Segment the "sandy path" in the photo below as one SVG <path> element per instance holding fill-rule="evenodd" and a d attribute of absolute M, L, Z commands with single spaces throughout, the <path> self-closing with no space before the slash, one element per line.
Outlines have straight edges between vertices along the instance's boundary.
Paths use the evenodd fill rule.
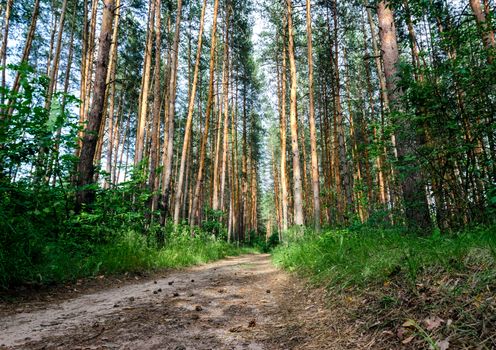
<path fill-rule="evenodd" d="M 107 289 L 50 305 L 43 309 L 6 316 L 0 319 L 0 349 L 177 349 L 259 349 L 293 348 L 302 340 L 294 326 L 288 327 L 284 320 L 292 317 L 287 305 L 280 305 L 286 291 L 290 278 L 272 265 L 268 255 L 247 255 L 227 259 L 206 265 L 172 273 L 160 279 Z M 293 343 L 284 345 L 286 341 Z"/>

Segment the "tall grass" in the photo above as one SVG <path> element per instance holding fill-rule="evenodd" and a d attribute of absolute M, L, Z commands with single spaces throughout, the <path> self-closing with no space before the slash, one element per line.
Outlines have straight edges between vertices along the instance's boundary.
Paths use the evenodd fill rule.
<path fill-rule="evenodd" d="M 393 276 L 400 274 L 404 275 L 414 284 L 419 274 L 430 269 L 438 269 L 450 271 L 462 271 L 470 265 L 478 265 L 483 270 L 490 270 L 492 276 L 496 278 L 496 231 L 493 227 L 468 230 L 457 235 L 443 236 L 436 234 L 429 237 L 423 237 L 394 230 L 382 230 L 362 228 L 358 230 L 330 230 L 318 235 L 308 233 L 302 238 L 276 248 L 273 257 L 275 264 L 292 271 L 297 271 L 310 276 L 315 280 L 342 288 L 350 286 L 364 286 L 371 283 L 383 283 Z"/>
<path fill-rule="evenodd" d="M 163 248 L 158 248 L 154 245 L 147 242 L 145 237 L 132 232 L 128 232 L 123 239 L 119 240 L 118 244 L 105 246 L 100 249 L 98 253 L 91 257 L 90 260 L 92 265 L 99 264 L 99 269 L 101 272 L 112 273 L 127 271 L 142 270 L 162 268 L 173 268 L 189 266 L 205 263 L 223 258 L 230 255 L 237 255 L 241 253 L 251 252 L 248 248 L 239 248 L 222 240 L 211 236 L 205 235 L 194 237 L 177 237 L 169 239 Z"/>
<path fill-rule="evenodd" d="M 191 238 L 188 233 L 177 236 L 169 236 L 164 246 L 159 248 L 156 244 L 155 240 L 135 231 L 126 231 L 116 235 L 110 243 L 90 245 L 86 242 L 82 245 L 66 240 L 59 240 L 46 243 L 36 260 L 29 259 L 21 266 L 13 264 L 0 263 L 0 287 L 6 288 L 13 285 L 26 284 L 44 285 L 69 281 L 83 277 L 94 276 L 100 274 L 113 274 L 125 272 L 134 272 L 165 268 L 176 268 L 200 264 L 230 256 L 253 251 L 248 248 L 240 248 L 212 235 L 201 234 Z M 0 261 L 9 259 L 0 255 Z"/>

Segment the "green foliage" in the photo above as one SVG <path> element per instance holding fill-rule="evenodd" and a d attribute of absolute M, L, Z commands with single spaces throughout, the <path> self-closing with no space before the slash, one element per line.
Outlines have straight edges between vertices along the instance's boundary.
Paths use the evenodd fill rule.
<path fill-rule="evenodd" d="M 204 263 L 222 258 L 229 255 L 236 255 L 250 250 L 238 248 L 212 236 L 204 234 L 193 237 L 186 235 L 179 237 L 168 236 L 166 247 L 159 248 L 154 240 L 149 239 L 141 233 L 134 231 L 121 231 L 105 244 L 96 244 L 82 243 L 77 240 L 64 239 L 45 241 L 36 241 L 42 237 L 33 236 L 30 243 L 25 244 L 16 251 L 18 255 L 14 256 L 12 251 L 8 252 L 0 248 L 0 287 L 7 287 L 18 284 L 48 284 L 69 281 L 82 277 L 100 274 L 109 274 L 165 268 L 174 268 Z M 35 258 L 29 248 L 37 248 Z"/>
<path fill-rule="evenodd" d="M 205 219 L 201 224 L 201 230 L 205 232 L 209 232 L 215 235 L 217 238 L 227 240 L 227 230 L 222 224 L 222 220 L 225 215 L 223 211 L 218 210 L 214 210 L 210 208 L 205 208 Z"/>
<path fill-rule="evenodd" d="M 83 241 L 99 243 L 104 243 L 113 239 L 116 233 L 128 230 L 151 233 L 155 229 L 153 225 L 149 226 L 149 220 L 150 212 L 147 205 L 151 196 L 150 192 L 143 188 L 143 172 L 138 168 L 133 170 L 130 180 L 123 182 L 118 185 L 108 189 L 97 189 L 96 202 L 92 204 L 91 211 L 84 211 L 76 215 L 72 215 L 68 224 L 68 228 L 73 234 Z"/>
<path fill-rule="evenodd" d="M 27 182 L 19 182 L 12 184 L 0 182 L 0 279 L 0 284 L 4 285 L 12 279 L 16 281 L 16 275 L 25 275 L 32 279 L 32 267 L 42 261 L 47 249 L 58 240 L 64 229 L 63 223 L 66 219 L 67 211 L 65 193 L 62 189 L 50 189 L 42 187 L 35 190 Z"/>
<path fill-rule="evenodd" d="M 78 118 L 71 113 L 77 103 L 77 98 L 63 94 L 55 94 L 48 105 L 45 94 L 48 78 L 37 76 L 32 68 L 26 65 L 8 67 L 15 72 L 19 72 L 22 89 L 17 93 L 6 88 L 2 92 L 10 105 L 2 105 L 0 109 L 2 113 L 0 128 L 0 289 L 21 284 L 51 284 L 102 273 L 115 273 L 156 268 L 187 266 L 217 259 L 244 251 L 226 243 L 227 231 L 220 221 L 222 212 L 207 211 L 205 220 L 192 237 L 189 226 L 174 228 L 169 223 L 162 228 L 154 218 L 149 208 L 151 194 L 145 185 L 147 181 L 146 160 L 131 171 L 130 179 L 107 189 L 100 188 L 99 184 L 92 185 L 96 193 L 95 201 L 83 211 L 75 214 L 74 207 L 76 188 L 74 180 L 77 158 L 72 154 L 77 146 Z"/>
<path fill-rule="evenodd" d="M 250 246 L 254 248 L 256 251 L 264 253 L 268 253 L 273 251 L 273 249 L 277 247 L 280 242 L 279 241 L 279 237 L 277 232 L 274 232 L 267 240 L 265 236 L 257 235 L 256 236 L 254 232 L 250 232 Z"/>
<path fill-rule="evenodd" d="M 496 185 L 492 184 L 494 185 L 489 185 L 489 187 L 487 191 L 487 195 L 489 206 L 488 211 L 488 215 L 491 217 L 495 218 L 496 216 Z"/>
<path fill-rule="evenodd" d="M 351 286 L 363 287 L 368 284 L 382 283 L 398 275 L 403 275 L 414 287 L 418 274 L 433 269 L 439 269 L 447 271 L 463 271 L 476 260 L 486 270 L 491 270 L 494 278 L 496 270 L 496 231 L 495 227 L 471 229 L 456 235 L 442 236 L 438 232 L 429 237 L 421 237 L 396 230 L 380 230 L 363 228 L 327 231 L 318 236 L 307 234 L 304 238 L 275 249 L 274 260 L 278 265 L 290 270 L 310 275 L 318 281 L 325 282 L 336 288 L 345 288 Z"/>
<path fill-rule="evenodd" d="M 189 226 L 181 226 L 175 229 L 169 224 L 164 227 L 149 222 L 149 212 L 147 204 L 150 194 L 143 190 L 138 174 L 129 181 L 107 190 L 98 190 L 96 200 L 91 210 L 75 215 L 66 192 L 60 188 L 44 186 L 33 189 L 28 183 L 22 182 L 4 185 L 0 202 L 0 287 L 6 287 L 23 283 L 38 284 L 56 283 L 99 273 L 111 273 L 169 267 L 187 266 L 217 259 L 244 251 L 225 242 L 226 229 L 213 218 L 202 225 L 192 238 Z"/>
<path fill-rule="evenodd" d="M 94 255 L 88 257 L 88 265 L 91 269 L 84 271 L 92 274 L 101 273 L 117 273 L 131 271 L 140 271 L 149 269 L 174 268 L 194 265 L 220 259 L 229 255 L 236 255 L 244 251 L 233 246 L 222 240 L 218 240 L 212 235 L 205 233 L 192 237 L 185 230 L 178 234 L 170 231 L 166 236 L 167 244 L 160 249 L 155 242 L 134 231 L 123 232 L 110 244 L 103 245 L 97 248 Z"/>
<path fill-rule="evenodd" d="M 66 94 L 57 93 L 51 98 L 50 109 L 46 109 L 46 90 L 48 82 L 46 76 L 37 76 L 32 67 L 23 64 L 7 66 L 11 71 L 19 74 L 20 79 L 21 93 L 6 88 L 2 91 L 8 104 L 0 106 L 0 112 L 2 116 L 0 120 L 0 171 L 5 173 L 14 178 L 26 178 L 33 175 L 29 173 L 30 167 L 34 166 L 35 180 L 40 180 L 48 176 L 65 177 L 74 167 L 75 158 L 69 154 L 76 146 L 78 128 L 77 123 L 77 117 L 71 111 L 71 107 L 77 104 L 77 98 Z"/>

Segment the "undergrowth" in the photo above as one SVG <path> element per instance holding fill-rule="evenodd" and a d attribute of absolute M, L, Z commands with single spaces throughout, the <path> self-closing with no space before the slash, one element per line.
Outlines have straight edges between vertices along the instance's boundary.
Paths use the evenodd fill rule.
<path fill-rule="evenodd" d="M 46 243 L 37 254 L 36 259 L 25 255 L 23 260 L 18 256 L 10 263 L 7 256 L 0 256 L 0 282 L 2 287 L 14 286 L 19 284 L 44 285 L 66 282 L 79 278 L 101 274 L 113 274 L 125 272 L 134 272 L 165 268 L 176 268 L 194 265 L 216 260 L 229 256 L 253 251 L 248 248 L 240 248 L 212 235 L 202 234 L 192 237 L 186 234 L 179 236 L 169 236 L 163 247 L 157 246 L 154 239 L 149 239 L 141 233 L 134 231 L 126 231 L 117 235 L 109 242 L 102 244 L 80 244 L 75 241 L 61 240 Z"/>
<path fill-rule="evenodd" d="M 444 235 L 436 234 L 426 237 L 406 233 L 399 230 L 384 230 L 362 228 L 355 230 L 330 230 L 317 235 L 308 232 L 301 238 L 295 239 L 275 249 L 274 260 L 276 264 L 289 270 L 305 273 L 318 282 L 325 282 L 334 287 L 345 288 L 352 286 L 361 287 L 374 283 L 382 283 L 397 275 L 403 275 L 413 287 L 420 274 L 432 268 L 462 272 L 472 263 L 481 263 L 481 270 L 496 269 L 496 228 L 479 228 L 452 235 Z"/>
<path fill-rule="evenodd" d="M 453 235 L 434 234 L 428 237 L 410 234 L 397 230 L 380 230 L 363 227 L 355 230 L 330 230 L 317 235 L 309 232 L 275 249 L 273 259 L 277 265 L 305 276 L 318 285 L 328 286 L 326 299 L 338 320 L 337 332 L 354 329 L 378 349 L 389 348 L 432 349 L 496 349 L 496 301 L 494 297 L 496 289 L 496 231 L 494 227 L 473 228 Z M 351 339 L 346 348 L 357 348 Z"/>
<path fill-rule="evenodd" d="M 0 177 L 0 289 L 7 289 L 21 285 L 46 285 L 62 283 L 82 277 L 163 268 L 190 266 L 249 251 L 227 243 L 227 231 L 221 223 L 220 214 L 207 212 L 199 227 L 195 228 L 193 238 L 188 225 L 175 227 L 169 222 L 164 226 L 158 225 L 157 213 L 151 213 L 148 205 L 151 194 L 143 188 L 143 172 L 138 168 L 133 170 L 132 179 L 106 190 L 97 190 L 95 203 L 80 213 L 75 213 L 73 206 L 74 189 L 69 181 L 60 187 L 53 188 L 48 184 L 33 185 L 24 181 L 9 183 Z"/>

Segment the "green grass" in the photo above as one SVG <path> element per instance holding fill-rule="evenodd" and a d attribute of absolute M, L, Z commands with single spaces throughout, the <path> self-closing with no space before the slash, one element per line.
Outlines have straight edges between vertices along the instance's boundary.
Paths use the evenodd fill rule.
<path fill-rule="evenodd" d="M 397 275 L 402 275 L 414 285 L 419 275 L 430 270 L 457 271 L 465 271 L 471 266 L 477 266 L 481 276 L 487 274 L 486 278 L 496 278 L 496 231 L 494 227 L 472 229 L 456 235 L 436 235 L 425 237 L 403 233 L 397 230 L 382 230 L 362 228 L 358 230 L 337 230 L 325 231 L 320 235 L 306 234 L 304 238 L 276 248 L 273 257 L 275 263 L 283 268 L 310 276 L 315 281 L 341 288 L 352 286 L 361 287 L 374 283 L 383 283 Z"/>
<path fill-rule="evenodd" d="M 86 243 L 82 245 L 65 240 L 54 241 L 43 244 L 35 260 L 31 257 L 22 259 L 16 256 L 14 261 L 2 263 L 2 257 L 0 254 L 0 286 L 5 288 L 22 284 L 46 285 L 72 281 L 78 278 L 106 274 L 116 274 L 126 272 L 134 272 L 168 268 L 176 268 L 200 264 L 243 253 L 253 253 L 254 249 L 237 247 L 213 236 L 205 234 L 192 238 L 187 234 L 168 238 L 164 247 L 160 248 L 143 234 L 129 231 L 116 235 L 111 243 L 90 245 Z"/>
<path fill-rule="evenodd" d="M 494 348 L 494 328 L 496 324 L 494 292 L 496 288 L 496 228 L 473 228 L 455 235 L 436 235 L 424 237 L 395 230 L 381 230 L 363 227 L 353 230 L 328 230 L 319 235 L 308 232 L 300 238 L 290 232 L 285 236 L 294 237 L 289 244 L 281 245 L 274 251 L 273 258 L 277 265 L 305 276 L 318 285 L 328 287 L 324 298 L 339 320 L 337 333 L 348 333 L 349 329 L 355 329 L 358 335 L 374 339 L 376 348 L 400 348 L 402 341 L 408 343 L 407 348 L 440 349 L 441 342 L 449 340 L 450 348 L 457 349 L 479 348 L 484 349 Z M 429 329 L 428 317 L 440 319 L 442 324 Z"/>
<path fill-rule="evenodd" d="M 208 237 L 186 238 L 170 240 L 163 248 L 158 249 L 148 244 L 143 236 L 132 233 L 128 233 L 124 239 L 120 240 L 118 245 L 106 246 L 97 254 L 91 258 L 93 266 L 96 262 L 101 263 L 100 270 L 107 273 L 113 273 L 127 271 L 163 268 L 175 268 L 195 265 L 205 263 L 223 258 L 227 256 L 237 255 L 244 253 L 253 252 L 248 248 L 239 248 L 222 240 Z"/>

